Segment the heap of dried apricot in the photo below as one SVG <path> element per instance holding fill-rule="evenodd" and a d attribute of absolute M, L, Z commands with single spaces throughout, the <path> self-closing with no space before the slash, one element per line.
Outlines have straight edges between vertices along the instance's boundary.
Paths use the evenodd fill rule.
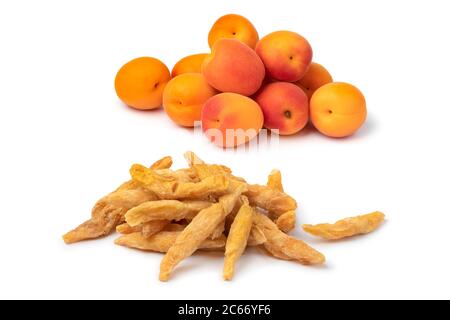
<path fill-rule="evenodd" d="M 236 263 L 248 246 L 262 248 L 275 258 L 297 261 L 306 265 L 322 264 L 326 261 L 324 255 L 311 247 L 303 241 L 286 234 L 295 228 L 297 202 L 284 191 L 280 171 L 274 170 L 270 174 L 266 185 L 249 184 L 243 178 L 234 176 L 228 167 L 204 162 L 192 152 L 187 152 L 185 156 L 189 167 L 176 170 L 171 169 L 172 161 L 171 157 L 164 157 L 148 168 L 137 163 L 130 168 L 131 180 L 123 184 L 113 192 L 100 199 L 93 208 L 91 218 L 63 236 L 65 243 L 73 243 L 83 240 L 97 238 L 111 233 L 115 230 L 122 234 L 115 242 L 119 245 L 140 250 L 166 253 L 161 261 L 159 280 L 167 281 L 175 267 L 198 250 L 206 249 L 224 252 L 223 279 L 232 280 Z M 327 239 L 333 240 L 371 232 L 377 228 L 384 219 L 384 215 L 378 211 L 370 214 L 341 220 L 333 224 L 303 225 L 303 229 L 309 233 Z"/>

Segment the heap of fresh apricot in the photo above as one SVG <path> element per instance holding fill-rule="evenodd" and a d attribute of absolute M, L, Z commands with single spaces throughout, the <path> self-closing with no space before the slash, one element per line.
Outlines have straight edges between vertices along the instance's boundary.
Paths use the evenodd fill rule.
<path fill-rule="evenodd" d="M 185 57 L 176 63 L 171 72 L 160 60 L 149 57 L 141 57 L 128 62 L 118 71 L 115 81 L 115 87 L 118 97 L 127 105 L 137 109 L 146 110 L 158 108 L 162 106 L 170 118 L 179 125 L 192 128 L 196 122 L 201 121 L 203 131 L 207 134 L 211 141 L 222 147 L 233 147 L 246 142 L 258 135 L 262 127 L 277 131 L 281 135 L 292 135 L 303 129 L 310 119 L 316 129 L 329 137 L 343 137 L 351 135 L 361 127 L 366 117 L 366 106 L 363 94 L 353 85 L 342 82 L 333 82 L 332 77 L 325 67 L 312 61 L 313 53 L 311 46 L 305 38 L 295 32 L 287 31 L 278 31 L 271 33 L 260 39 L 258 33 L 252 23 L 244 17 L 236 14 L 228 14 L 218 19 L 209 32 L 208 39 L 211 53 L 201 53 Z M 229 136 L 239 130 L 246 133 L 243 139 Z"/>

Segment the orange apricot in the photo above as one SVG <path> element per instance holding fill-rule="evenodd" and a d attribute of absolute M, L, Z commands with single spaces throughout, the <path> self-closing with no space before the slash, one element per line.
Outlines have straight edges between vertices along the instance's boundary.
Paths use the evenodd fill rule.
<path fill-rule="evenodd" d="M 142 57 L 130 61 L 121 67 L 116 76 L 115 81 L 115 89 L 118 97 L 127 105 L 136 109 L 145 110 L 154 109 L 160 107 L 162 103 L 162 97 L 164 88 L 166 84 L 170 79 L 170 71 L 160 60 L 150 57 Z"/>
<path fill-rule="evenodd" d="M 208 55 L 209 54 L 203 53 L 199 54 L 195 54 L 187 56 L 179 60 L 174 66 L 171 73 L 172 77 L 175 77 L 181 74 L 186 73 L 201 73 L 201 67 L 204 60 Z"/>
<path fill-rule="evenodd" d="M 221 147 L 234 147 L 245 143 L 256 137 L 261 129 L 264 121 L 263 114 L 259 106 L 254 100 L 242 95 L 234 93 L 221 93 L 209 99 L 205 104 L 202 111 L 202 129 L 208 138 L 215 144 Z"/>
<path fill-rule="evenodd" d="M 294 83 L 297 85 L 306 93 L 309 99 L 310 99 L 315 91 L 322 86 L 333 81 L 332 77 L 328 70 L 320 64 L 312 62 L 308 70 L 302 79 Z"/>
<path fill-rule="evenodd" d="M 196 121 L 200 121 L 202 108 L 205 102 L 210 98 L 216 94 L 216 91 L 207 83 L 202 74 L 198 73 L 184 73 L 169 81 L 165 88 L 163 95 L 163 105 L 166 112 L 171 119 L 176 123 L 182 126 L 193 127 Z"/>
<path fill-rule="evenodd" d="M 250 21 L 244 17 L 240 15 L 234 14 L 228 14 L 221 17 L 215 22 L 208 35 L 208 42 L 211 49 L 215 42 L 220 39 L 225 38 L 233 38 L 241 41 L 253 49 L 254 49 L 259 39 L 258 32 Z"/>
<path fill-rule="evenodd" d="M 311 64 L 313 54 L 312 49 L 308 41 L 303 37 L 295 32 L 287 31 L 277 31 L 267 35 L 260 40 L 257 45 L 255 50 L 262 60 L 266 68 L 266 73 L 275 80 L 290 82 L 295 82 L 302 78 Z"/>
<path fill-rule="evenodd" d="M 329 83 L 319 88 L 313 95 L 310 101 L 310 117 L 313 124 L 319 131 L 325 135 L 332 137 L 345 137 L 354 133 L 361 127 L 365 120 L 367 112 L 365 99 L 361 91 L 351 84 L 339 82 Z"/>
<path fill-rule="evenodd" d="M 235 39 L 220 39 L 214 44 L 211 55 L 204 59 L 202 68 L 202 72 L 209 84 L 218 90 L 224 92 L 231 92 L 249 96 L 253 94 L 260 88 L 265 76 L 265 71 L 263 63 L 254 50 L 253 50 L 241 42 Z"/>
<path fill-rule="evenodd" d="M 264 115 L 264 126 L 269 129 L 277 129 L 280 135 L 291 135 L 296 133 L 303 129 L 307 123 L 309 118 L 308 116 L 309 110 L 308 99 L 305 93 L 299 87 L 294 84 L 286 82 L 274 82 L 263 87 L 256 96 L 255 101 L 258 103 L 262 110 Z"/>

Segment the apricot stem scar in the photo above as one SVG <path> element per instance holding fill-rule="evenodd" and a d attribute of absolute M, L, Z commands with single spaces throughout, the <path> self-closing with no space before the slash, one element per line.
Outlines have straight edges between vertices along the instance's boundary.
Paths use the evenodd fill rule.
<path fill-rule="evenodd" d="M 292 116 L 290 111 L 288 110 L 287 109 L 284 113 L 285 116 L 290 119 L 291 117 Z"/>

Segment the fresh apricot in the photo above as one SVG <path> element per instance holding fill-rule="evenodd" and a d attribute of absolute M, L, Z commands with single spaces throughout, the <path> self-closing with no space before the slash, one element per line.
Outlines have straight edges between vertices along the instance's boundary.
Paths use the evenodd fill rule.
<path fill-rule="evenodd" d="M 287 31 L 277 31 L 267 35 L 260 40 L 256 47 L 256 51 L 265 65 L 267 74 L 275 80 L 291 82 L 295 82 L 302 78 L 311 64 L 313 52 L 309 42 L 303 37 L 295 32 Z"/>
<path fill-rule="evenodd" d="M 187 56 L 179 60 L 174 66 L 171 73 L 172 77 L 175 77 L 181 74 L 186 73 L 201 73 L 201 67 L 204 60 L 209 54 L 203 53 L 199 54 L 195 54 Z"/>
<path fill-rule="evenodd" d="M 163 105 L 166 112 L 171 119 L 176 123 L 182 126 L 190 127 L 194 126 L 195 121 L 200 121 L 202 108 L 205 102 L 210 98 L 216 94 L 216 91 L 207 83 L 202 74 L 198 73 L 184 73 L 170 80 L 166 86 L 163 95 Z"/>
<path fill-rule="evenodd" d="M 166 84 L 170 79 L 170 71 L 160 60 L 150 57 L 142 57 L 130 61 L 121 67 L 116 76 L 115 81 L 115 89 L 118 96 L 126 105 L 138 109 L 145 110 L 154 109 L 160 107 L 162 103 L 162 97 L 164 88 Z"/>
<path fill-rule="evenodd" d="M 255 52 L 255 51 L 236 39 L 220 39 L 214 43 L 211 55 L 205 58 L 202 68 L 202 72 L 209 84 L 218 90 L 224 92 L 232 92 L 248 96 L 254 94 L 260 87 L 264 79 L 265 73 L 264 66 L 261 60 Z"/>
<path fill-rule="evenodd" d="M 211 49 L 215 42 L 220 39 L 225 38 L 233 38 L 241 41 L 253 49 L 254 49 L 259 38 L 257 31 L 251 22 L 243 16 L 235 14 L 228 14 L 221 17 L 215 22 L 208 35 L 208 42 Z"/>
<path fill-rule="evenodd" d="M 304 76 L 298 81 L 296 83 L 307 95 L 309 99 L 310 99 L 315 91 L 322 86 L 333 81 L 332 77 L 328 70 L 320 64 L 312 62 L 308 70 Z"/>
<path fill-rule="evenodd" d="M 286 82 L 275 82 L 267 85 L 261 89 L 255 99 L 263 111 L 264 117 L 264 127 L 271 129 L 277 129 L 280 135 L 292 135 L 304 128 L 308 121 L 308 116 L 309 110 L 308 99 L 305 93 L 299 87 L 294 84 Z"/>
<path fill-rule="evenodd" d="M 245 143 L 257 136 L 263 124 L 264 119 L 263 114 L 259 106 L 254 100 L 242 95 L 234 93 L 221 93 L 209 99 L 205 104 L 202 111 L 202 128 L 207 137 L 215 144 L 221 147 L 234 147 Z"/>
<path fill-rule="evenodd" d="M 348 136 L 356 132 L 362 125 L 366 118 L 366 104 L 365 99 L 360 90 L 351 84 L 339 82 L 329 83 L 316 90 L 310 101 L 310 114 L 313 125 L 322 133 L 331 137 L 343 137 Z"/>

